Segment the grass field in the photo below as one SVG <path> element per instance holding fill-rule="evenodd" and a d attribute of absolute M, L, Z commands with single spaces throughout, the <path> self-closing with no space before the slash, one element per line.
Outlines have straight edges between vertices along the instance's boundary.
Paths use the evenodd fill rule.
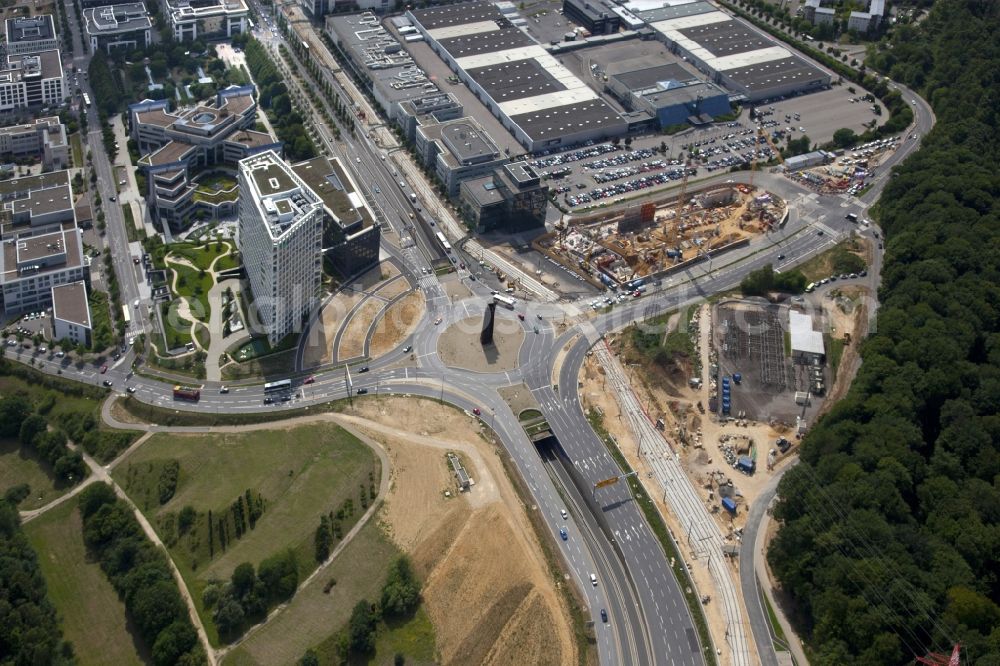
<path fill-rule="evenodd" d="M 177 310 L 181 301 L 175 299 L 168 304 L 162 304 L 163 327 L 165 336 L 163 354 L 172 349 L 183 347 L 192 341 L 190 333 L 190 326 L 191 322 L 181 317 Z"/>
<path fill-rule="evenodd" d="M 233 254 L 229 254 L 221 257 L 215 265 L 215 271 L 224 271 L 236 268 L 241 264 Z"/>
<path fill-rule="evenodd" d="M 222 379 L 233 380 L 260 377 L 268 378 L 287 375 L 288 368 L 293 367 L 295 351 L 291 350 L 285 352 L 277 353 L 222 367 Z"/>
<path fill-rule="evenodd" d="M 55 485 L 55 478 L 51 475 L 47 465 L 36 459 L 33 454 L 23 454 L 16 440 L 0 440 L 0 493 L 12 486 L 28 482 L 33 493 L 18 506 L 24 510 L 34 509 L 62 495 L 68 489 Z M 77 413 L 97 414 L 101 403 L 96 399 L 67 393 L 16 377 L 0 375 L 0 396 L 21 393 L 25 394 L 35 406 L 43 402 L 52 404 L 45 416 L 54 424 L 59 423 L 61 419 Z"/>
<path fill-rule="evenodd" d="M 241 666 L 295 663 L 310 645 L 316 650 L 321 664 L 335 663 L 335 636 L 347 622 L 354 605 L 363 598 L 373 601 L 377 598 L 384 581 L 389 562 L 400 552 L 374 522 L 369 522 L 324 572 L 312 584 L 301 590 L 287 607 L 260 630 L 253 633 L 224 659 L 223 666 Z M 322 590 L 332 578 L 337 581 L 327 594 Z M 403 641 L 405 637 L 399 636 L 393 640 Z"/>
<path fill-rule="evenodd" d="M 170 253 L 178 256 L 183 257 L 198 267 L 208 270 L 215 259 L 226 252 L 229 247 L 229 243 L 218 241 L 196 246 L 190 243 L 176 243 L 169 246 Z"/>
<path fill-rule="evenodd" d="M 146 663 L 140 656 L 141 646 L 137 646 L 128 628 L 124 605 L 97 563 L 89 562 L 83 541 L 81 521 L 76 500 L 71 500 L 26 524 L 24 530 L 34 549 L 38 552 L 40 567 L 47 584 L 48 596 L 58 612 L 65 637 L 73 644 L 77 662 L 81 666 L 101 666 L 108 664 L 128 666 Z"/>
<path fill-rule="evenodd" d="M 236 565 L 247 561 L 257 565 L 268 556 L 288 547 L 295 551 L 302 581 L 315 567 L 313 537 L 321 515 L 338 510 L 348 498 L 354 501 L 353 517 L 342 522 L 344 534 L 363 512 L 359 498 L 361 483 L 368 489 L 371 476 L 377 489 L 380 470 L 376 456 L 353 436 L 333 424 L 315 424 L 280 430 L 267 430 L 237 434 L 193 435 L 155 435 L 114 472 L 115 477 L 154 524 L 191 589 L 214 643 L 218 640 L 210 621 L 210 612 L 200 607 L 202 590 L 211 579 L 228 579 Z M 254 527 L 237 539 L 231 506 L 248 491 L 262 499 L 265 509 Z M 169 460 L 178 460 L 181 469 L 174 497 L 161 507 L 157 487 L 162 467 Z M 174 515 L 187 505 L 197 510 L 197 520 L 185 536 L 178 536 L 174 530 Z M 225 519 L 230 542 L 224 551 L 215 530 L 209 544 L 208 511 L 217 526 L 219 519 Z"/>
<path fill-rule="evenodd" d="M 71 488 L 58 483 L 47 464 L 37 458 L 33 452 L 23 450 L 16 439 L 0 439 L 0 495 L 15 486 L 27 482 L 32 492 L 17 507 L 22 510 L 29 510 L 37 508 L 59 497 Z"/>
<path fill-rule="evenodd" d="M 84 153 L 82 147 L 81 133 L 77 132 L 71 135 L 71 147 L 75 167 L 80 168 L 84 167 Z"/>
<path fill-rule="evenodd" d="M 404 654 L 408 665 L 435 664 L 435 638 L 433 625 L 422 605 L 413 616 L 404 621 L 385 623 L 380 623 L 376 645 L 376 654 L 367 663 L 391 665 L 396 654 Z"/>
<path fill-rule="evenodd" d="M 208 301 L 208 293 L 213 285 L 213 280 L 211 274 L 207 272 L 202 273 L 187 266 L 169 262 L 169 268 L 177 273 L 176 288 L 177 294 L 188 298 L 192 314 L 203 321 L 208 321 L 210 316 L 210 309 Z M 171 281 L 171 286 L 175 285 Z"/>
<path fill-rule="evenodd" d="M 202 324 L 198 324 L 195 329 L 195 334 L 197 341 L 201 346 L 202 348 L 207 350 L 210 344 L 211 336 L 208 327 Z"/>

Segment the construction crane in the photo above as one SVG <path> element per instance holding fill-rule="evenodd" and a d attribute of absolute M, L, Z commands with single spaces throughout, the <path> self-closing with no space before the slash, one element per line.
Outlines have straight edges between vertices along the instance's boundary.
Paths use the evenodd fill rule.
<path fill-rule="evenodd" d="M 960 666 L 960 653 L 961 645 L 956 643 L 950 656 L 938 653 L 930 653 L 925 657 L 915 657 L 916 663 L 931 666 Z"/>

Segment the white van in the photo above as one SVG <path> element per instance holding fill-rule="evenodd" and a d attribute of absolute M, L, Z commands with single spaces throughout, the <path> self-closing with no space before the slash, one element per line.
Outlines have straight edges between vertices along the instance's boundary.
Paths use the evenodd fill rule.
<path fill-rule="evenodd" d="M 595 587 L 598 585 L 598 581 L 596 575 L 597 574 L 591 573 L 590 575 L 590 579 L 593 586 Z"/>

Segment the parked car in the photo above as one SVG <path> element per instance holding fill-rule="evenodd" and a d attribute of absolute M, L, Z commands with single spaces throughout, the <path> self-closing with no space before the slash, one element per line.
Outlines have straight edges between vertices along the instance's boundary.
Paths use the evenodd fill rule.
<path fill-rule="evenodd" d="M 110 380 L 105 380 L 101 383 L 106 387 L 111 387 L 113 384 L 114 383 Z"/>
<path fill-rule="evenodd" d="M 104 374 L 107 372 L 108 368 L 108 366 L 106 365 L 102 365 L 100 369 L 100 374 Z"/>

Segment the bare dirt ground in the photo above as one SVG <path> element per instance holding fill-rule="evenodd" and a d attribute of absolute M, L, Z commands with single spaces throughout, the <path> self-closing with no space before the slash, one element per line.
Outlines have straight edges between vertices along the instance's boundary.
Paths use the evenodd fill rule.
<path fill-rule="evenodd" d="M 392 460 L 391 488 L 380 519 L 395 542 L 412 556 L 416 571 L 425 583 L 423 597 L 435 627 L 440 664 L 566 664 L 578 661 L 568 611 L 552 580 L 524 508 L 506 476 L 494 449 L 481 436 L 477 420 L 428 400 L 388 399 L 361 401 L 348 419 L 352 425 L 385 445 Z M 458 454 L 475 483 L 469 492 L 458 493 L 445 456 L 449 450 Z M 410 423 L 404 431 L 388 424 Z"/>
<path fill-rule="evenodd" d="M 441 283 L 452 302 L 466 299 L 472 297 L 472 293 L 465 284 L 456 279 L 442 278 Z"/>
<path fill-rule="evenodd" d="M 404 279 L 395 279 L 382 285 L 376 292 L 377 295 L 387 300 L 390 300 L 395 297 L 406 292 L 410 289 L 409 283 Z"/>
<path fill-rule="evenodd" d="M 357 357 L 364 354 L 364 343 L 369 329 L 376 316 L 385 307 L 385 302 L 379 299 L 370 298 L 357 310 L 348 322 L 342 335 L 337 353 L 337 358 L 343 360 Z"/>
<path fill-rule="evenodd" d="M 480 372 L 495 372 L 515 369 L 518 365 L 518 353 L 524 338 L 524 331 L 513 320 L 502 318 L 498 311 L 493 345 L 484 348 L 479 341 L 482 319 L 478 317 L 470 317 L 449 326 L 441 335 L 438 345 L 438 354 L 444 365 Z"/>
<path fill-rule="evenodd" d="M 528 387 L 524 383 L 500 388 L 499 387 L 498 392 L 516 416 L 526 409 L 541 409 Z"/>
<path fill-rule="evenodd" d="M 387 309 L 377 325 L 371 339 L 369 353 L 372 358 L 378 358 L 395 348 L 400 342 L 413 333 L 423 315 L 425 307 L 425 300 L 422 293 L 414 291 L 392 305 Z"/>
<path fill-rule="evenodd" d="M 311 341 L 306 347 L 303 356 L 303 367 L 309 367 L 326 363 L 332 362 L 334 358 L 333 344 L 338 330 L 344 325 L 347 316 L 353 307 L 364 298 L 364 294 L 351 291 L 338 293 L 324 308 L 320 317 L 320 322 L 310 330 Z"/>
<path fill-rule="evenodd" d="M 859 343 L 868 335 L 869 325 L 866 301 L 871 296 L 867 289 L 862 287 L 854 287 L 840 290 L 840 297 L 824 301 L 824 309 L 833 329 L 833 335 L 843 337 L 845 333 L 852 335 L 852 342 L 844 347 L 836 377 L 825 398 L 819 414 L 828 410 L 845 395 L 860 366 Z"/>
<path fill-rule="evenodd" d="M 319 323 L 310 330 L 311 342 L 306 346 L 303 357 L 303 367 L 311 367 L 331 362 L 335 359 L 333 345 L 337 333 L 345 323 L 348 315 L 354 307 L 370 293 L 378 289 L 379 285 L 399 275 L 399 271 L 392 263 L 384 262 L 370 270 L 351 283 L 340 288 L 339 292 L 326 304 L 321 313 Z"/>

